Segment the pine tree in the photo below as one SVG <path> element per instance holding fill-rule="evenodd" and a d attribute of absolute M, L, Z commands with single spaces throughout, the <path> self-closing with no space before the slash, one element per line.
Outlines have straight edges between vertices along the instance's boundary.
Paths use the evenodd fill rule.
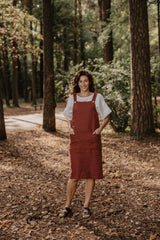
<path fill-rule="evenodd" d="M 52 11 L 51 0 L 43 0 L 43 26 L 44 46 L 44 95 L 44 99 L 43 120 L 43 128 L 47 131 L 54 131 L 56 130 L 55 123 L 55 109 L 56 105 L 55 100 L 55 94 L 54 79 L 54 75 L 53 68 L 54 70 L 53 59 L 53 45 L 52 18 Z"/>
<path fill-rule="evenodd" d="M 150 134 L 154 131 L 153 122 L 152 102 L 151 95 L 151 90 L 150 67 L 150 56 L 149 37 L 148 24 L 147 1 L 145 0 L 144 1 L 138 0 L 129 0 L 130 21 L 131 43 L 131 135 L 142 136 L 140 135 Z"/>

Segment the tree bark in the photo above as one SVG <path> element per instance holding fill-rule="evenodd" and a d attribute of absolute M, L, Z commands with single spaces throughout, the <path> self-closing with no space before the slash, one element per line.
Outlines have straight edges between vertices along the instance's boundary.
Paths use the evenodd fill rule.
<path fill-rule="evenodd" d="M 111 0 L 98 0 L 98 2 L 100 10 L 100 20 L 105 22 L 108 23 L 109 23 L 110 19 L 111 9 Z M 104 46 L 104 57 L 105 63 L 108 63 L 112 61 L 113 59 L 113 45 L 112 30 L 107 37 L 107 40 Z"/>
<path fill-rule="evenodd" d="M 159 56 L 160 54 L 160 4 L 159 0 L 157 0 L 157 10 L 158 24 L 158 36 L 159 50 Z"/>
<path fill-rule="evenodd" d="M 153 133 L 154 130 L 153 121 L 152 100 L 151 97 L 151 89 L 150 66 L 150 53 L 149 42 L 148 21 L 147 4 L 147 0 L 142 1 L 140 0 L 129 0 L 130 21 L 131 43 L 131 135 L 140 136 Z"/>
<path fill-rule="evenodd" d="M 76 65 L 78 61 L 77 58 L 78 60 L 78 48 L 77 33 L 77 0 L 75 0 L 74 9 L 75 9 L 74 20 L 74 65 Z"/>
<path fill-rule="evenodd" d="M 40 98 L 43 98 L 43 52 L 41 52 L 40 55 L 40 69 L 39 73 L 40 81 Z M 41 20 L 40 26 L 41 28 L 40 27 L 41 31 L 40 29 L 41 35 L 43 35 L 43 25 Z M 40 43 L 40 49 L 43 50 L 43 41 L 41 38 Z"/>
<path fill-rule="evenodd" d="M 27 75 L 28 71 L 27 60 L 27 56 L 26 49 L 24 49 L 24 55 L 23 59 L 24 63 L 24 101 L 27 102 L 29 101 L 28 96 L 28 73 Z"/>
<path fill-rule="evenodd" d="M 52 11 L 51 0 L 43 0 L 43 26 L 44 46 L 44 94 L 44 98 L 43 119 L 43 126 L 44 130 L 49 131 L 56 131 L 55 122 L 55 109 L 56 105 L 55 100 L 55 94 L 54 79 L 54 75 L 53 68 L 54 70 L 53 57 L 53 36 L 52 25 L 53 27 L 52 20 Z"/>
<path fill-rule="evenodd" d="M 33 25 L 31 20 L 30 25 L 30 32 L 31 30 L 30 38 L 32 49 L 31 48 L 32 53 L 31 51 L 32 65 L 32 104 L 35 105 L 36 103 L 36 59 L 34 51 L 34 41 L 32 33 L 33 29 Z M 28 0 L 29 12 L 31 16 L 32 14 L 33 0 Z"/>
<path fill-rule="evenodd" d="M 18 80 L 19 78 L 18 85 L 18 90 L 19 96 L 20 98 L 24 98 L 24 82 L 22 70 L 22 66 L 19 56 L 18 57 L 17 61 L 18 67 Z"/>
<path fill-rule="evenodd" d="M 67 71 L 69 70 L 69 53 L 70 53 L 68 45 L 68 33 L 66 28 L 64 28 L 64 34 L 63 32 L 64 40 L 64 70 Z"/>
<path fill-rule="evenodd" d="M 95 46 L 97 44 L 98 36 L 98 30 L 99 24 L 100 12 L 100 8 L 98 5 L 95 9 L 95 37 L 93 39 Z"/>
<path fill-rule="evenodd" d="M 10 91 L 11 93 L 10 84 L 10 77 L 9 62 L 8 55 L 7 44 L 5 36 L 4 39 L 4 46 L 2 50 L 3 56 L 3 60 L 4 76 L 4 85 L 3 83 L 4 87 L 5 97 L 6 104 L 9 108 L 10 106 Z"/>
<path fill-rule="evenodd" d="M 85 61 L 85 58 L 84 45 L 83 30 L 83 25 L 82 12 L 82 8 L 81 4 L 82 6 L 81 0 L 78 0 L 79 15 L 80 29 L 80 49 L 81 61 Z M 85 65 L 85 62 L 84 63 Z"/>
<path fill-rule="evenodd" d="M 56 58 L 57 62 L 56 60 L 57 66 L 58 71 L 60 68 L 61 70 L 62 62 L 62 53 L 63 55 L 62 51 L 61 46 L 60 44 L 55 44 L 55 52 Z"/>
<path fill-rule="evenodd" d="M 0 54 L 0 90 L 2 95 L 3 89 L 2 88 L 4 75 L 3 70 L 3 68 L 1 58 L 1 51 Z"/>
<path fill-rule="evenodd" d="M 13 104 L 15 107 L 19 107 L 18 98 L 18 63 L 17 58 L 18 54 L 17 49 L 17 45 L 16 40 L 14 40 L 13 47 L 14 51 L 13 49 L 13 58 L 12 56 L 13 64 L 13 89 L 12 89 L 13 91 L 12 96 L 13 100 Z"/>
<path fill-rule="evenodd" d="M 24 54 L 23 58 L 24 66 L 24 101 L 27 102 L 28 102 L 29 99 L 27 98 L 29 97 L 28 94 L 28 72 L 27 57 L 27 42 L 25 37 L 24 40 L 24 51 L 23 55 Z M 26 14 L 27 4 L 27 0 L 24 0 L 24 14 Z M 26 31 L 26 26 L 27 22 L 26 21 L 26 17 L 25 15 L 24 22 L 24 31 Z"/>
<path fill-rule="evenodd" d="M 12 96 L 13 100 L 13 104 L 15 107 L 19 107 L 18 98 L 18 48 L 17 41 L 15 36 L 13 36 L 13 52 L 12 56 L 13 66 L 13 91 Z M 13 7 L 16 7 L 17 3 L 17 0 L 13 0 Z"/>
<path fill-rule="evenodd" d="M 3 105 L 1 91 L 0 92 L 0 140 L 5 140 L 7 138 L 6 133 L 5 127 L 4 116 Z"/>

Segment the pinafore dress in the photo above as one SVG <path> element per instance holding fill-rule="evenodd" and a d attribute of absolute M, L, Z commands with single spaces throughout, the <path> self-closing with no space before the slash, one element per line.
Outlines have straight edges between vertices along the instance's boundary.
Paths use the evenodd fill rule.
<path fill-rule="evenodd" d="M 73 115 L 72 122 L 72 126 L 75 134 L 70 134 L 70 146 L 69 150 L 70 154 L 70 179 L 99 179 L 103 178 L 102 169 L 102 155 L 101 138 L 100 134 L 92 134 L 99 126 L 99 120 L 95 105 L 95 101 L 96 99 L 97 93 L 94 93 L 93 96 L 92 101 L 88 102 L 78 102 L 76 93 L 74 96 Z"/>

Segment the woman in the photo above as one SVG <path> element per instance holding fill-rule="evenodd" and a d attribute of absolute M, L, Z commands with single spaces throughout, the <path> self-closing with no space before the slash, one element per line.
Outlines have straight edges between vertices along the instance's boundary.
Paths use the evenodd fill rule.
<path fill-rule="evenodd" d="M 95 183 L 95 179 L 103 179 L 102 168 L 101 136 L 100 135 L 103 129 L 107 124 L 109 120 L 109 115 L 111 112 L 110 108 L 106 104 L 102 95 L 95 93 L 94 81 L 92 76 L 87 70 L 81 70 L 75 74 L 72 84 L 72 89 L 71 94 L 68 100 L 67 105 L 64 111 L 64 115 L 68 120 L 69 124 L 70 142 L 70 177 L 68 181 L 67 188 L 67 198 L 65 208 L 60 212 L 60 217 L 64 217 L 68 216 L 71 212 L 71 202 L 74 196 L 76 190 L 77 184 L 79 179 L 86 179 L 85 186 L 85 198 L 83 214 L 83 218 L 89 217 L 91 214 L 89 207 L 90 200 L 91 198 Z M 99 121 L 98 114 L 103 121 L 100 127 Z"/>

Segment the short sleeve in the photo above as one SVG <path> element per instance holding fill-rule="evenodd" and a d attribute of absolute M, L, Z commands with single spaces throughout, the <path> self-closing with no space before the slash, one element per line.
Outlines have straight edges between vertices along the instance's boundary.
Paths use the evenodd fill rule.
<path fill-rule="evenodd" d="M 103 96 L 101 94 L 97 94 L 97 97 L 95 102 L 96 106 L 96 109 L 98 113 L 99 114 L 101 119 L 103 119 L 107 117 L 112 111 L 111 110 L 105 101 Z"/>
<path fill-rule="evenodd" d="M 73 106 L 73 95 L 71 95 L 68 100 L 67 103 L 66 107 L 65 108 L 63 113 L 64 117 L 68 119 L 68 120 L 72 120 Z"/>

